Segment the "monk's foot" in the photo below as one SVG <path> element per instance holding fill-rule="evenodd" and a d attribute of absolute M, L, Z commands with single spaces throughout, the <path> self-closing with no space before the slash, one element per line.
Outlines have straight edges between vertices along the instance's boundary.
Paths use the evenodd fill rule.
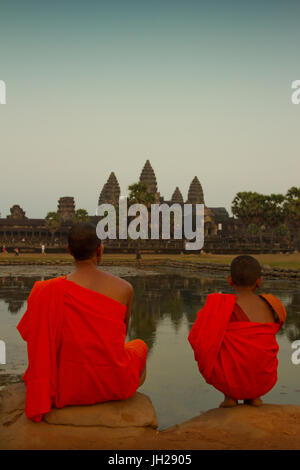
<path fill-rule="evenodd" d="M 256 406 L 256 407 L 264 405 L 263 404 L 263 400 L 262 402 L 261 398 L 256 398 L 258 399 L 244 400 L 244 404 L 252 406 Z"/>
<path fill-rule="evenodd" d="M 224 401 L 218 406 L 221 408 L 229 408 L 234 407 L 238 405 L 238 401 L 234 399 L 226 397 L 225 397 Z"/>

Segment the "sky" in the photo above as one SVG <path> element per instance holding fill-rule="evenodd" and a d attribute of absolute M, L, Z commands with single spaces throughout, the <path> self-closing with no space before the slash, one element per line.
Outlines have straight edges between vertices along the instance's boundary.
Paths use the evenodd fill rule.
<path fill-rule="evenodd" d="M 300 106 L 291 103 L 291 82 L 300 78 L 299 48 L 300 44 L 300 3 L 295 1 L 249 1 L 153 0 L 149 1 L 55 0 L 48 2 L 29 0 L 4 2 L 0 0 L 0 79 L 5 81 L 7 89 L 6 105 L 0 105 L 0 156 L 1 160 L 0 211 L 4 218 L 12 205 L 19 203 L 29 217 L 43 217 L 50 211 L 56 210 L 59 196 L 75 196 L 76 208 L 84 208 L 95 215 L 99 194 L 111 171 L 115 172 L 125 196 L 129 184 L 137 181 L 145 161 L 149 158 L 156 174 L 159 191 L 167 200 L 177 185 L 186 199 L 190 181 L 197 175 L 203 187 L 206 206 L 230 209 L 231 203 L 237 191 L 257 191 L 263 193 L 284 193 L 292 186 L 300 186 L 300 161 L 299 154 Z"/>

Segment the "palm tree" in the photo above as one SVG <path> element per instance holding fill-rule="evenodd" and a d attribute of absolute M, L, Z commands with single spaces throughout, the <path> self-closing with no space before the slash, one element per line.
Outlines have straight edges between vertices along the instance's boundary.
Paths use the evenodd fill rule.
<path fill-rule="evenodd" d="M 281 194 L 272 194 L 266 197 L 265 204 L 265 218 L 267 227 L 269 227 L 271 231 L 271 243 L 273 246 L 274 233 L 279 226 L 284 223 L 284 203 L 285 197 Z"/>
<path fill-rule="evenodd" d="M 47 228 L 51 233 L 51 244 L 53 244 L 53 241 L 54 235 L 60 225 L 60 221 L 59 216 L 57 212 L 48 212 L 45 218 L 45 224 Z"/>
<path fill-rule="evenodd" d="M 77 209 L 75 212 L 74 222 L 77 223 L 82 223 L 89 222 L 90 218 L 88 212 L 84 209 Z"/>
<path fill-rule="evenodd" d="M 148 188 L 147 184 L 139 182 L 133 184 L 128 187 L 128 189 L 130 192 L 128 198 L 129 205 L 136 204 L 136 203 L 145 205 L 147 208 L 151 208 L 151 204 L 155 202 L 155 197 L 154 193 L 150 192 Z"/>
<path fill-rule="evenodd" d="M 284 209 L 286 220 L 291 228 L 293 233 L 294 233 L 297 250 L 300 246 L 300 188 L 293 187 L 288 190 L 285 198 Z"/>
<path fill-rule="evenodd" d="M 238 192 L 232 203 L 232 212 L 234 216 L 241 220 L 246 228 L 249 224 L 255 224 L 260 227 L 264 224 L 265 208 L 265 202 L 267 196 L 254 192 Z"/>
<path fill-rule="evenodd" d="M 128 198 L 128 202 L 129 206 L 135 204 L 142 204 L 146 206 L 148 210 L 151 208 L 151 204 L 155 203 L 155 197 L 154 193 L 150 192 L 148 188 L 147 184 L 139 182 L 131 185 L 127 188 L 130 192 Z M 139 260 L 141 259 L 140 248 L 140 237 L 136 242 L 136 259 Z"/>

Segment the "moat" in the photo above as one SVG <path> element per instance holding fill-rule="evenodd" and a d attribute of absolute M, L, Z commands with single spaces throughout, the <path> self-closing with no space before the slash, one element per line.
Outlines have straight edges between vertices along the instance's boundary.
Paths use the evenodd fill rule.
<path fill-rule="evenodd" d="M 198 371 L 187 337 L 198 311 L 204 304 L 207 294 L 214 292 L 231 292 L 224 279 L 216 274 L 198 274 L 189 275 L 169 270 L 162 271 L 146 271 L 123 267 L 110 267 L 106 269 L 127 279 L 134 285 L 135 293 L 128 339 L 139 337 L 147 343 L 150 349 L 148 359 L 148 373 L 146 382 L 140 390 L 150 396 L 157 413 L 160 429 L 179 423 L 218 405 L 222 398 L 221 394 L 205 383 Z M 0 375 L 8 375 L 12 376 L 22 374 L 26 367 L 26 345 L 21 339 L 15 327 L 26 309 L 26 300 L 35 281 L 60 275 L 70 271 L 70 267 L 24 266 L 13 267 L 8 266 L 1 269 L 0 286 L 0 339 L 5 341 L 7 349 L 7 365 L 0 365 Z M 292 352 L 291 343 L 300 338 L 300 301 L 299 284 L 290 280 L 265 280 L 262 291 L 271 292 L 279 297 L 286 307 L 288 313 L 287 322 L 277 338 L 280 347 L 279 358 L 278 383 L 265 398 L 265 403 L 290 404 L 300 405 L 300 365 L 294 365 L 291 360 Z"/>

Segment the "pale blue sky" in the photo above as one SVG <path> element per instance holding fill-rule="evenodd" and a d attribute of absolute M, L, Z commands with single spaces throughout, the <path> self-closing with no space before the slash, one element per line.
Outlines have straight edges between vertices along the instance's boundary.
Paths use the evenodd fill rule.
<path fill-rule="evenodd" d="M 137 180 L 146 159 L 150 159 L 157 176 L 159 191 L 168 199 L 177 185 L 186 197 L 190 180 L 197 175 L 202 182 L 207 206 L 224 206 L 228 209 L 237 191 L 284 192 L 293 185 L 299 186 L 299 143 L 300 105 L 291 105 L 291 81 L 300 78 L 299 54 L 300 38 L 300 4 L 293 1 L 284 2 L 202 1 L 84 1 L 25 2 L 13 1 L 0 6 L 0 78 L 7 84 L 7 105 L 0 105 L 0 146 L 1 162 L 0 211 L 5 217 L 13 204 L 21 204 L 29 217 L 44 217 L 49 210 L 55 210 L 59 196 L 75 196 L 76 204 L 94 214 L 100 190 L 111 172 L 115 172 L 124 194 L 128 185 Z"/>

